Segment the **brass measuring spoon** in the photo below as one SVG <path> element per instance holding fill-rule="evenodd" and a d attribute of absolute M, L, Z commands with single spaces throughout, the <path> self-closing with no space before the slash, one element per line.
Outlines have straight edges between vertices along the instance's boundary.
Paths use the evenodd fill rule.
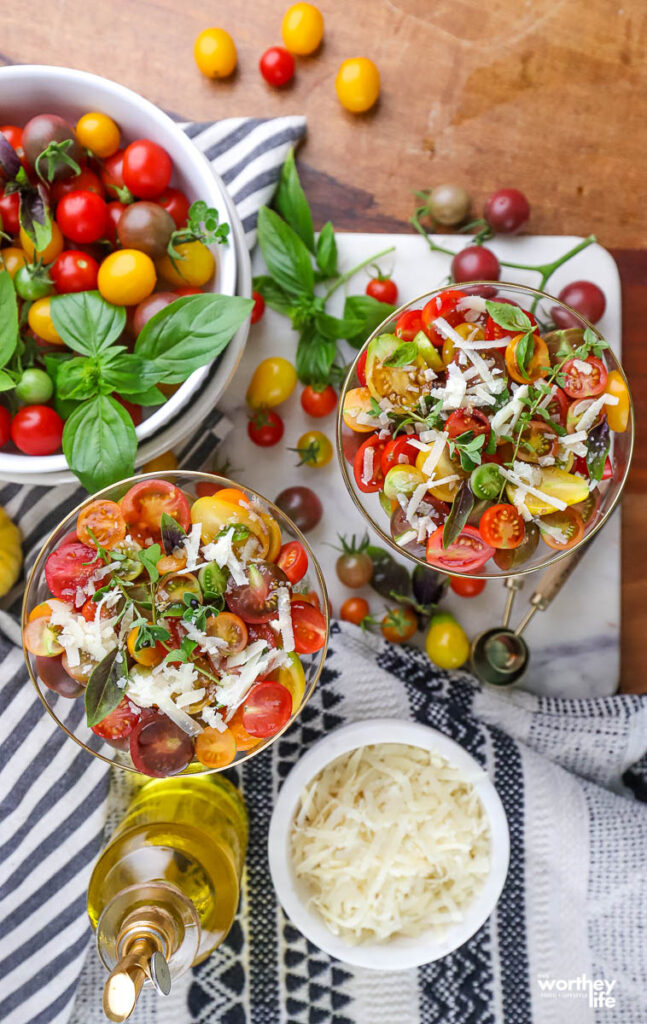
<path fill-rule="evenodd" d="M 472 642 L 470 656 L 470 667 L 480 681 L 494 686 L 511 686 L 519 680 L 527 669 L 530 653 L 522 634 L 536 613 L 545 610 L 564 585 L 588 548 L 589 544 L 584 544 L 546 570 L 540 579 L 530 600 L 530 606 L 515 631 L 508 626 L 515 594 L 523 586 L 520 578 L 510 578 L 505 581 L 508 592 L 502 625 L 491 628 L 479 634 Z"/>

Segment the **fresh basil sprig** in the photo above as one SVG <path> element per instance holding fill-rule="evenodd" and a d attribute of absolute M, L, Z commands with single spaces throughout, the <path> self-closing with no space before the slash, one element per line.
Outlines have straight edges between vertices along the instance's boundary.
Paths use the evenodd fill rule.
<path fill-rule="evenodd" d="M 475 502 L 475 498 L 468 481 L 464 480 L 461 484 L 457 493 L 454 498 L 452 507 L 444 525 L 442 539 L 443 548 L 447 549 L 458 537 L 466 524 Z"/>
<path fill-rule="evenodd" d="M 15 352 L 18 342 L 18 317 L 16 296 L 12 278 L 8 272 L 2 271 L 0 275 L 0 391 L 9 390 L 15 386 L 15 380 L 5 368 Z"/>
<path fill-rule="evenodd" d="M 199 200 L 191 205 L 188 212 L 187 225 L 173 232 L 168 243 L 167 250 L 173 264 L 181 275 L 181 261 L 187 258 L 177 249 L 178 245 L 190 242 L 199 241 L 207 245 L 216 244 L 224 244 L 229 238 L 230 226 L 227 222 L 220 223 L 218 211 L 214 208 L 208 207 L 206 202 Z"/>
<path fill-rule="evenodd" d="M 389 357 L 384 360 L 383 365 L 396 368 L 407 366 L 416 358 L 418 350 L 417 345 L 413 342 L 404 342 L 395 349 Z"/>
<path fill-rule="evenodd" d="M 88 728 L 97 725 L 120 704 L 124 694 L 124 689 L 127 677 L 127 663 L 124 651 L 116 647 L 106 655 L 97 665 L 91 673 L 84 695 L 87 722 Z"/>

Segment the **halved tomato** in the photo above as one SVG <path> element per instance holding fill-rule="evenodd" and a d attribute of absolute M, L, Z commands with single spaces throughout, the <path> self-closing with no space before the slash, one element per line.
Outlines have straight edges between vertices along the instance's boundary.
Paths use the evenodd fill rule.
<path fill-rule="evenodd" d="M 294 599 L 291 604 L 291 615 L 294 634 L 295 650 L 298 654 L 309 654 L 314 653 L 322 649 L 326 642 L 326 622 L 322 612 L 308 602 L 301 599 Z"/>
<path fill-rule="evenodd" d="M 297 541 L 290 541 L 282 546 L 276 563 L 280 569 L 282 569 L 291 584 L 296 584 L 303 578 L 307 571 L 308 567 L 308 557 L 302 545 Z"/>
<path fill-rule="evenodd" d="M 381 466 L 384 477 L 393 465 L 402 464 L 407 464 L 414 465 L 420 450 L 411 443 L 411 439 L 409 435 L 403 434 L 397 438 L 387 441 L 381 455 Z"/>
<path fill-rule="evenodd" d="M 540 518 L 538 522 L 541 537 L 548 546 L 557 550 L 566 550 L 575 546 L 584 537 L 584 522 L 578 511 L 573 506 L 561 511 L 555 512 Z"/>
<path fill-rule="evenodd" d="M 191 516 L 188 502 L 182 491 L 171 483 L 161 479 L 144 480 L 130 488 L 121 500 L 120 504 L 129 534 L 137 537 L 158 539 L 160 535 L 162 513 L 166 513 L 179 522 L 183 529 L 188 530 L 191 523 Z"/>
<path fill-rule="evenodd" d="M 505 356 L 506 366 L 510 377 L 516 382 L 523 384 L 536 381 L 545 375 L 550 364 L 550 359 L 547 345 L 537 332 L 533 336 L 533 352 L 525 367 L 521 367 L 519 361 L 519 348 L 524 334 L 518 334 L 506 345 Z"/>
<path fill-rule="evenodd" d="M 550 456 L 554 457 L 557 453 L 559 439 L 555 430 L 546 421 L 539 419 L 533 419 L 522 430 L 517 457 L 523 461 L 534 464 L 538 464 L 540 459 Z"/>
<path fill-rule="evenodd" d="M 130 736 L 141 716 L 141 709 L 124 697 L 118 706 L 99 723 L 92 727 L 92 731 L 97 735 L 106 740 L 119 740 Z"/>
<path fill-rule="evenodd" d="M 374 493 L 382 489 L 385 475 L 382 466 L 382 458 L 387 445 L 387 441 L 379 439 L 379 435 L 375 433 L 364 441 L 359 448 L 354 458 L 353 465 L 353 471 L 356 484 L 359 490 L 365 493 Z M 372 459 L 366 455 L 368 450 L 372 450 Z M 365 471 L 370 468 L 370 474 Z"/>
<path fill-rule="evenodd" d="M 63 544 L 48 556 L 44 569 L 47 585 L 54 596 L 76 606 L 77 591 L 86 587 L 95 571 L 104 564 L 97 560 L 97 550 L 77 541 L 71 541 Z M 78 603 L 84 603 L 85 595 Z"/>
<path fill-rule="evenodd" d="M 366 385 L 366 365 L 368 352 L 368 348 L 365 348 L 357 361 L 356 369 L 356 373 L 360 386 L 365 387 Z"/>
<path fill-rule="evenodd" d="M 402 339 L 403 343 L 413 341 L 419 331 L 423 329 L 422 318 L 422 310 L 418 309 L 404 311 L 397 321 L 394 332 L 397 337 Z"/>
<path fill-rule="evenodd" d="M 237 745 L 235 735 L 228 727 L 222 731 L 208 726 L 197 737 L 195 743 L 195 753 L 197 758 L 206 768 L 219 769 L 231 764 L 236 755 Z"/>
<path fill-rule="evenodd" d="M 443 546 L 443 533 L 444 527 L 440 527 L 428 538 L 426 553 L 427 562 L 449 572 L 474 572 L 481 568 L 494 553 L 495 548 L 486 543 L 476 527 L 466 525 L 460 535 L 446 550 Z"/>
<path fill-rule="evenodd" d="M 126 537 L 126 523 L 120 507 L 116 502 L 103 499 L 99 499 L 92 502 L 82 510 L 78 517 L 76 531 L 79 541 L 94 548 L 98 545 L 108 550 L 112 549 Z"/>
<path fill-rule="evenodd" d="M 506 345 L 508 340 L 516 333 L 513 329 L 505 328 L 495 322 L 489 314 L 488 315 L 484 330 L 486 340 L 505 340 L 502 347 Z M 520 309 L 519 304 L 512 300 L 501 297 L 497 297 L 496 302 L 516 306 Z M 536 319 L 533 314 L 526 310 L 523 311 L 530 321 L 533 326 L 536 325 Z"/>
<path fill-rule="evenodd" d="M 239 707 L 228 723 L 228 727 L 235 739 L 237 750 L 242 752 L 251 750 L 261 743 L 262 737 L 252 736 L 244 727 L 242 721 L 242 707 Z"/>
<path fill-rule="evenodd" d="M 464 310 L 460 312 L 457 308 L 459 301 L 466 297 L 466 292 L 456 289 L 448 289 L 428 301 L 421 313 L 422 326 L 424 331 L 435 346 L 441 348 L 445 337 L 433 327 L 433 322 L 439 318 L 443 318 L 450 326 L 455 327 L 464 321 L 465 317 Z"/>
<path fill-rule="evenodd" d="M 253 686 L 242 704 L 241 722 L 244 729 L 252 736 L 266 738 L 274 735 L 281 730 L 290 719 L 292 712 L 292 696 L 285 686 L 273 681 L 261 681 Z"/>
<path fill-rule="evenodd" d="M 366 417 L 371 416 L 372 398 L 367 385 L 347 391 L 344 401 L 342 414 L 345 425 L 355 432 L 362 433 L 369 433 L 375 430 L 375 423 L 370 424 L 358 422 L 358 417 Z"/>
<path fill-rule="evenodd" d="M 599 358 L 589 355 L 585 360 L 577 359 L 570 359 L 564 364 L 562 371 L 564 378 L 563 388 L 566 395 L 574 399 L 599 396 L 605 390 L 608 375 L 605 365 Z"/>
<path fill-rule="evenodd" d="M 525 526 L 523 518 L 514 505 L 502 503 L 491 506 L 484 512 L 479 522 L 479 531 L 485 542 L 495 549 L 505 549 L 516 548 L 522 544 L 525 534 Z"/>
<path fill-rule="evenodd" d="M 491 431 L 489 419 L 480 409 L 458 409 L 450 414 L 445 424 L 445 429 L 450 439 L 455 438 L 468 431 L 472 431 L 474 435 L 484 434 L 487 442 Z"/>
<path fill-rule="evenodd" d="M 187 767 L 193 757 L 193 739 L 163 713 L 147 711 L 141 717 L 130 735 L 130 753 L 136 770 L 143 774 L 155 777 L 164 777 L 177 774 Z"/>
<path fill-rule="evenodd" d="M 58 642 L 58 631 L 50 626 L 50 616 L 43 615 L 35 618 L 28 622 L 23 631 L 23 644 L 26 650 L 38 657 L 55 657 L 62 654 L 64 650 L 63 646 Z"/>
<path fill-rule="evenodd" d="M 556 387 L 555 391 L 552 396 L 546 407 L 549 415 L 552 420 L 558 423 L 562 426 L 566 426 L 566 421 L 569 404 L 569 401 L 562 388 Z"/>
<path fill-rule="evenodd" d="M 227 642 L 227 647 L 223 649 L 223 654 L 227 657 L 239 653 L 244 650 L 248 642 L 248 631 L 245 622 L 236 614 L 229 612 L 222 612 L 215 616 L 208 617 L 206 624 L 206 632 L 207 636 L 218 638 Z"/>

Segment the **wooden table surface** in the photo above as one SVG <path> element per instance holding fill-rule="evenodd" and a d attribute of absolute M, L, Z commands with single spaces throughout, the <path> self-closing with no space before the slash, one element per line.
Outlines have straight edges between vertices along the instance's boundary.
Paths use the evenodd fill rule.
<path fill-rule="evenodd" d="M 624 360 L 637 407 L 639 432 L 647 417 L 647 250 L 647 204 L 644 193 L 647 154 L 647 6 L 640 0 L 320 0 L 326 27 L 324 44 L 316 57 L 298 59 L 296 80 L 282 92 L 268 88 L 258 73 L 257 60 L 266 47 L 280 42 L 280 22 L 288 0 L 127 0 L 26 0 L 0 8 L 0 63 L 49 63 L 89 70 L 128 85 L 167 110 L 195 120 L 237 115 L 307 114 L 310 134 L 300 153 L 300 170 L 319 225 L 330 218 L 340 230 L 406 230 L 412 207 L 411 190 L 447 181 L 463 184 L 473 196 L 477 211 L 485 195 L 498 186 L 517 186 L 528 195 L 533 209 L 530 230 L 540 233 L 595 234 L 617 259 L 623 284 Z M 647 677 L 641 666 L 647 613 L 647 447 L 639 445 L 623 504 L 623 554 L 622 687 L 647 692 Z M 343 58 L 362 55 L 375 59 L 383 78 L 379 107 L 359 118 L 340 109 L 334 90 L 335 71 Z M 200 75 L 192 60 L 192 43 L 200 29 L 220 24 L 234 35 L 239 55 L 238 71 L 229 82 L 210 82 Z"/>

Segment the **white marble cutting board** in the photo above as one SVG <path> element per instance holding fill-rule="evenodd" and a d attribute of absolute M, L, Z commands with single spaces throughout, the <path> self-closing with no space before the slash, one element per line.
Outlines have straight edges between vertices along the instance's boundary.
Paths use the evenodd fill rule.
<path fill-rule="evenodd" d="M 385 602 L 369 588 L 352 592 L 339 583 L 335 571 L 337 532 L 361 535 L 367 527 L 345 489 L 335 458 L 323 471 L 295 465 L 298 457 L 288 450 L 306 429 L 322 429 L 334 443 L 335 413 L 321 421 L 307 417 L 300 404 L 301 385 L 279 411 L 285 422 L 285 436 L 279 445 L 262 450 L 248 439 L 245 394 L 253 369 L 262 358 L 277 354 L 294 361 L 297 339 L 287 319 L 268 309 L 260 323 L 252 327 L 244 356 L 234 379 L 219 405 L 234 421 L 234 429 L 221 448 L 236 471 L 231 473 L 272 499 L 288 485 L 305 484 L 318 492 L 324 504 L 324 518 L 308 537 L 322 565 L 335 615 L 350 593 L 365 595 L 375 615 L 381 613 Z M 537 614 L 525 635 L 531 650 L 531 665 L 523 685 L 536 692 L 566 696 L 588 696 L 614 693 L 619 680 L 620 550 L 620 520 L 617 511 L 547 612 Z M 429 251 L 424 240 L 418 235 L 339 234 L 340 269 L 352 267 L 366 257 L 394 244 L 397 250 L 379 262 L 383 271 L 392 270 L 402 303 L 441 284 L 448 271 L 449 257 Z M 621 334 L 621 297 L 618 271 L 612 256 L 597 243 L 579 254 L 552 277 L 548 290 L 556 295 L 567 282 L 586 278 L 600 285 L 607 298 L 607 309 L 599 328 L 619 355 Z M 463 624 L 469 636 L 500 621 L 505 596 L 502 582 L 489 581 L 480 596 L 466 601 L 450 592 L 445 604 Z M 552 261 L 581 240 L 570 236 L 527 236 L 488 243 L 501 259 L 538 264 Z M 518 595 L 512 620 L 514 625 L 523 612 L 537 575 L 530 575 Z M 369 276 L 363 269 L 348 284 L 348 294 L 363 292 Z M 538 275 L 508 270 L 508 280 L 537 286 Z M 438 243 L 455 250 L 466 244 L 465 236 L 438 236 Z M 340 316 L 345 294 L 341 288 L 331 301 L 330 311 Z M 265 271 L 258 250 L 252 263 L 255 274 Z"/>

